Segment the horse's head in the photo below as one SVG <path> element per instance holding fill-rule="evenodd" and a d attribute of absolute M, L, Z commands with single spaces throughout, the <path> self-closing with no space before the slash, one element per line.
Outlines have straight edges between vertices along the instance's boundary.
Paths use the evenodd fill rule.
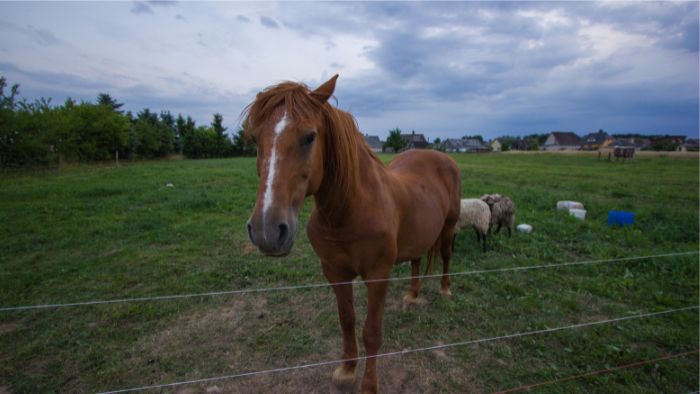
<path fill-rule="evenodd" d="M 312 92 L 303 85 L 294 83 L 284 83 L 269 88 L 258 94 L 257 98 L 247 109 L 244 125 L 247 134 L 257 145 L 257 172 L 259 179 L 255 206 L 247 225 L 250 240 L 266 255 L 283 256 L 288 254 L 292 248 L 297 230 L 298 216 L 305 198 L 317 191 L 322 182 L 324 161 L 323 153 L 324 107 L 335 89 L 336 75 Z"/>

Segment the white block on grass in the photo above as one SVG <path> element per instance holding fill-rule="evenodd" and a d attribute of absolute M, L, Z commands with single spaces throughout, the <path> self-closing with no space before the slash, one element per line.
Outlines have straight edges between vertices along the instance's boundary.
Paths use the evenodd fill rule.
<path fill-rule="evenodd" d="M 584 205 L 582 203 L 575 201 L 558 201 L 557 204 L 557 209 L 560 210 L 579 209 L 584 209 Z"/>
<path fill-rule="evenodd" d="M 521 224 L 516 227 L 516 229 L 519 231 L 525 233 L 530 233 L 532 230 L 532 226 L 528 224 Z"/>
<path fill-rule="evenodd" d="M 586 215 L 586 211 L 585 209 L 581 209 L 571 208 L 573 209 L 569 209 L 569 214 L 572 216 L 576 217 L 577 219 L 584 220 Z"/>

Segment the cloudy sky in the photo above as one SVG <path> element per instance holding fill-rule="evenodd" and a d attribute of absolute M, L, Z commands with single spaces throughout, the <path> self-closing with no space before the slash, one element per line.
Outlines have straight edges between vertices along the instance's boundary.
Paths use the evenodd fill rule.
<path fill-rule="evenodd" d="M 698 2 L 601 2 L 487 2 L 423 3 L 419 2 L 265 3 L 215 2 L 0 2 L 0 75 L 20 85 L 23 98 L 52 97 L 55 104 L 69 97 L 93 101 L 99 92 L 107 92 L 135 113 L 145 107 L 190 115 L 199 123 L 210 123 L 213 112 L 223 113 L 226 126 L 235 129 L 240 112 L 260 89 L 283 80 L 300 81 L 314 87 L 338 72 L 337 105 L 355 115 L 362 131 L 384 137 L 392 127 L 425 133 L 430 138 L 479 133 L 488 137 L 568 129 L 582 134 L 602 128 L 610 132 L 671 133 L 698 136 L 699 120 Z"/>

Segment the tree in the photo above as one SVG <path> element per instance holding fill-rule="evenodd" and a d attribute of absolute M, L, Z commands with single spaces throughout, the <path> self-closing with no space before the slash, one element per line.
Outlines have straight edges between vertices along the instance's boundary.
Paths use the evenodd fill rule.
<path fill-rule="evenodd" d="M 52 126 L 50 100 L 42 99 L 37 100 L 33 103 L 29 103 L 24 100 L 19 100 L 19 85 L 15 84 L 10 88 L 9 96 L 5 94 L 6 81 L 5 77 L 0 77 L 0 166 L 23 166 L 37 164 L 49 164 L 52 159 L 52 151 L 50 146 L 48 129 Z"/>
<path fill-rule="evenodd" d="M 405 139 L 401 137 L 401 131 L 398 127 L 394 129 L 389 131 L 389 135 L 386 141 L 383 146 L 383 148 L 391 148 L 394 152 L 398 152 L 402 150 L 408 143 Z"/>
<path fill-rule="evenodd" d="M 134 153 L 140 158 L 152 158 L 157 157 L 162 149 L 162 141 L 159 134 L 158 125 L 158 115 L 145 108 L 137 114 L 136 118 L 133 121 L 133 125 L 135 140 Z"/>
<path fill-rule="evenodd" d="M 106 106 L 110 107 L 113 111 L 121 114 L 124 112 L 119 110 L 123 105 L 123 103 L 119 103 L 107 93 L 99 93 L 97 99 L 97 104 Z"/>
<path fill-rule="evenodd" d="M 465 139 L 476 139 L 480 141 L 481 143 L 485 142 L 483 140 L 483 136 L 482 136 L 478 134 L 473 136 L 467 135 L 462 138 Z"/>
<path fill-rule="evenodd" d="M 175 122 L 174 118 L 168 110 L 160 112 L 160 120 L 158 123 L 158 128 L 162 144 L 161 148 L 159 152 L 159 156 L 165 156 L 175 152 L 175 143 L 176 135 Z"/>
<path fill-rule="evenodd" d="M 176 121 L 175 130 L 175 144 L 176 152 L 182 154 L 184 149 L 184 145 L 187 135 L 193 133 L 196 127 L 195 123 L 189 115 L 186 120 L 181 114 L 179 114 Z"/>
<path fill-rule="evenodd" d="M 15 99 L 19 92 L 19 85 L 16 84 L 11 87 L 9 95 L 4 94 L 7 86 L 7 82 L 5 78 L 0 75 L 0 165 L 4 166 L 15 161 L 14 158 L 14 146 L 16 137 L 15 116 Z"/>
<path fill-rule="evenodd" d="M 60 161 L 66 160 L 73 161 L 83 161 L 106 160 L 113 158 L 116 152 L 125 152 L 128 145 L 129 135 L 129 126 L 128 118 L 122 114 L 113 110 L 110 106 L 83 102 L 76 104 L 71 101 L 56 109 L 56 115 L 53 120 L 53 127 L 50 135 L 52 144 Z"/>
<path fill-rule="evenodd" d="M 214 118 L 211 124 L 211 130 L 215 133 L 216 137 L 216 142 L 217 146 L 213 153 L 216 156 L 226 156 L 232 154 L 232 146 L 231 142 L 225 132 L 228 128 L 223 127 L 223 116 L 219 113 L 215 113 Z"/>
<path fill-rule="evenodd" d="M 437 137 L 439 138 L 435 138 L 431 146 L 432 149 L 442 151 L 442 149 L 441 145 L 442 141 L 441 138 Z"/>
<path fill-rule="evenodd" d="M 221 137 L 225 137 L 225 132 L 228 128 L 223 127 L 223 116 L 219 113 L 215 113 L 214 118 L 211 124 L 211 126 L 214 131 L 217 135 Z"/>
<path fill-rule="evenodd" d="M 235 155 L 248 156 L 252 156 L 256 155 L 257 150 L 255 145 L 250 140 L 245 137 L 245 133 L 243 128 L 240 128 L 235 135 L 233 139 L 233 150 Z"/>
<path fill-rule="evenodd" d="M 211 127 L 203 126 L 199 126 L 191 133 L 187 135 L 184 141 L 184 148 L 183 153 L 189 158 L 207 158 L 216 157 L 220 148 L 217 134 Z"/>

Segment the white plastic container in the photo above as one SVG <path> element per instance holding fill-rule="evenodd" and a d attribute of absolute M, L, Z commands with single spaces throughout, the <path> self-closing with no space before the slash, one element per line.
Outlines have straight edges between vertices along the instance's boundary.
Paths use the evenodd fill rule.
<path fill-rule="evenodd" d="M 532 230 L 532 226 L 528 224 L 520 224 L 515 228 L 519 231 L 523 233 L 530 233 Z"/>
<path fill-rule="evenodd" d="M 574 201 L 558 201 L 557 204 L 557 209 L 560 210 L 569 210 L 573 208 L 574 209 L 584 209 L 584 205 L 582 203 Z"/>
<path fill-rule="evenodd" d="M 571 208 L 573 209 L 569 209 L 569 214 L 572 216 L 576 217 L 577 219 L 584 220 L 586 215 L 586 211 L 585 209 L 581 209 Z"/>

